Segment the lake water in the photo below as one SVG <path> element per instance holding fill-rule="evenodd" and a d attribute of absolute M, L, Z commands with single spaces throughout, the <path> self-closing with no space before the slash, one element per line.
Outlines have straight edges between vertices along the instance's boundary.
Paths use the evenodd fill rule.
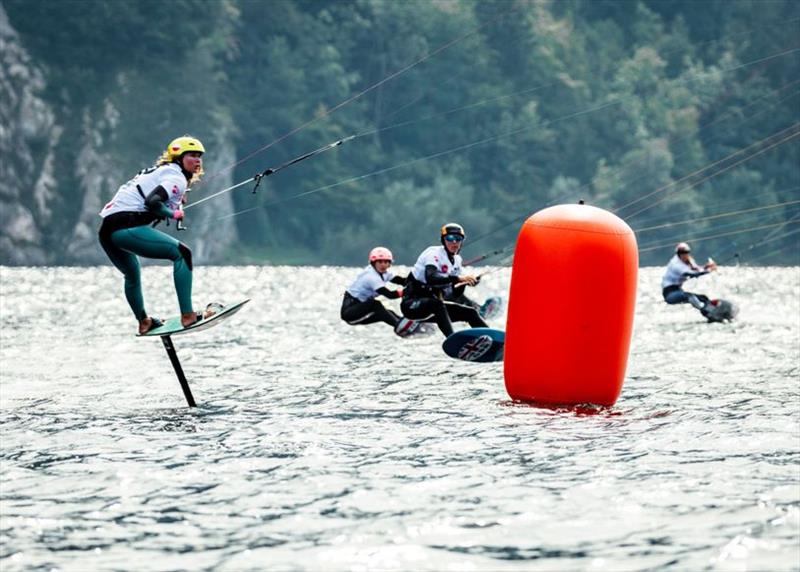
<path fill-rule="evenodd" d="M 159 339 L 137 339 L 118 273 L 108 268 L 0 268 L 1 339 L 0 386 L 0 568 L 4 570 L 270 570 L 274 571 L 665 570 L 800 571 L 800 268 L 725 268 L 690 285 L 689 289 L 737 302 L 742 311 L 734 324 L 707 324 L 690 306 L 667 307 L 660 299 L 660 268 L 642 268 L 631 357 L 622 394 L 615 407 L 592 413 L 544 409 L 511 403 L 504 389 L 501 364 L 468 364 L 444 356 L 439 332 L 400 340 L 384 324 L 351 328 L 338 319 L 341 293 L 358 268 L 206 267 L 195 270 L 195 301 L 254 299 L 238 315 L 213 330 L 173 338 L 199 407 L 188 409 Z M 177 311 L 169 268 L 153 265 L 144 269 L 145 294 L 151 314 L 165 316 Z M 477 300 L 508 293 L 509 269 L 497 269 L 471 291 Z M 504 314 L 491 323 L 504 329 Z"/>

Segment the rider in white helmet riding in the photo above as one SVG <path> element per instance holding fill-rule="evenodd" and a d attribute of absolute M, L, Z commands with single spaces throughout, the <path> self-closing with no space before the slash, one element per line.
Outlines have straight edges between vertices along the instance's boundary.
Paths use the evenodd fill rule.
<path fill-rule="evenodd" d="M 682 287 L 684 282 L 689 278 L 695 278 L 717 270 L 717 265 L 711 260 L 701 268 L 691 256 L 691 249 L 687 242 L 681 242 L 676 247 L 674 255 L 668 264 L 662 279 L 662 294 L 667 304 L 676 304 L 689 303 L 707 317 L 707 306 L 710 300 L 707 296 L 684 291 Z"/>
<path fill-rule="evenodd" d="M 366 325 L 381 321 L 395 328 L 402 318 L 391 310 L 386 308 L 376 297 L 381 295 L 389 299 L 397 299 L 403 295 L 403 288 L 391 289 L 386 287 L 389 282 L 400 285 L 405 285 L 406 279 L 396 276 L 389 270 L 393 262 L 393 255 L 387 247 L 378 246 L 371 250 L 368 257 L 369 265 L 363 269 L 345 291 L 340 313 L 341 319 L 351 325 Z"/>

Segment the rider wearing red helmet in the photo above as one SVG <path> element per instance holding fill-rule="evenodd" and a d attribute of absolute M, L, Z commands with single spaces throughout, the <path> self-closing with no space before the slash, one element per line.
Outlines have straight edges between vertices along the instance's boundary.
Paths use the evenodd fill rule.
<path fill-rule="evenodd" d="M 403 289 L 390 290 L 386 286 L 389 282 L 402 285 L 407 281 L 403 278 L 395 276 L 389 269 L 393 261 L 393 255 L 388 248 L 378 246 L 371 250 L 368 257 L 369 265 L 363 270 L 359 274 L 346 290 L 341 307 L 341 319 L 351 325 L 364 325 L 382 321 L 394 327 L 401 321 L 401 317 L 394 312 L 386 308 L 377 298 L 378 294 L 390 299 L 397 299 L 403 295 Z"/>

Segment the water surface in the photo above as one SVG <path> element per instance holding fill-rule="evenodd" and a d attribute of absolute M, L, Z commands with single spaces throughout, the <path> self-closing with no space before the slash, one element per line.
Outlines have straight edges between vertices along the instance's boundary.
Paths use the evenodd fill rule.
<path fill-rule="evenodd" d="M 631 359 L 621 397 L 615 406 L 592 415 L 579 411 L 541 409 L 511 403 L 503 387 L 502 365 L 458 363 L 442 354 L 439 333 L 400 340 L 384 325 L 351 328 L 337 319 L 342 290 L 357 268 L 230 267 L 196 269 L 196 301 L 254 299 L 238 316 L 209 331 L 174 338 L 199 407 L 188 410 L 159 339 L 137 339 L 116 270 L 103 268 L 0 268 L 1 339 L 0 358 L 0 567 L 5 570 L 472 570 L 800 570 L 800 268 L 726 268 L 691 285 L 693 290 L 736 301 L 742 309 L 736 324 L 706 324 L 690 306 L 668 307 L 660 300 L 658 268 L 642 268 Z M 169 269 L 154 265 L 143 270 L 149 312 L 164 316 L 177 312 Z M 478 301 L 508 292 L 509 270 L 501 269 L 487 276 L 473 293 Z M 503 329 L 505 315 L 491 323 Z"/>

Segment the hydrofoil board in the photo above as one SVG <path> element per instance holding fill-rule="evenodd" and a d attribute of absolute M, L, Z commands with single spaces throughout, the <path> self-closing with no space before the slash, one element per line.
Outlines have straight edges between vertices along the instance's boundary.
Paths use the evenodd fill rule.
<path fill-rule="evenodd" d="M 137 337 L 169 336 L 204 330 L 218 325 L 238 312 L 238 311 L 251 300 L 247 299 L 240 302 L 223 306 L 212 315 L 201 320 L 187 327 L 182 327 L 180 315 L 171 317 L 164 321 L 163 325 L 153 329 L 145 334 L 137 335 Z"/>
<path fill-rule="evenodd" d="M 442 348 L 448 356 L 458 359 L 475 362 L 490 362 L 503 360 L 505 332 L 491 328 L 471 328 L 455 332 L 444 340 Z"/>

